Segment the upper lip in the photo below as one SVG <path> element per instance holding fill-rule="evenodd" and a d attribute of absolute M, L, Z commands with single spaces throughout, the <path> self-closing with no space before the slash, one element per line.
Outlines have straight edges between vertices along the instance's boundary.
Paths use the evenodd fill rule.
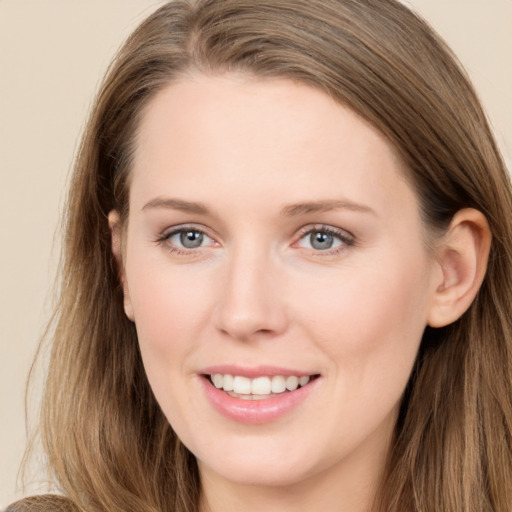
<path fill-rule="evenodd" d="M 317 375 L 318 372 L 293 369 L 267 365 L 251 366 L 252 367 L 228 364 L 223 364 L 206 367 L 202 369 L 199 373 L 206 375 L 220 374 L 227 375 L 241 376 L 249 378 L 256 378 L 262 376 L 286 376 L 295 376 L 299 377 Z"/>

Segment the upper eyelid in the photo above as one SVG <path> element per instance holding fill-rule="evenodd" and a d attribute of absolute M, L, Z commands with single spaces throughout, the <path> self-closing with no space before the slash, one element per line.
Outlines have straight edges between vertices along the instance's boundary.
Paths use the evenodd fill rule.
<path fill-rule="evenodd" d="M 163 230 L 158 236 L 155 241 L 157 245 L 164 246 L 170 252 L 181 255 L 199 256 L 203 250 L 208 248 L 208 246 L 216 245 L 217 243 L 216 239 L 208 234 L 205 229 L 203 229 L 189 225 L 180 225 L 172 227 Z M 200 245 L 193 248 L 185 247 L 178 243 L 171 242 L 171 238 L 186 231 L 195 231 L 208 238 L 206 246 Z"/>
<path fill-rule="evenodd" d="M 216 243 L 217 243 L 217 238 L 211 234 L 210 234 L 208 229 L 191 224 L 182 224 L 177 226 L 168 227 L 160 231 L 155 240 L 158 243 L 169 243 L 170 238 L 182 232 L 189 231 L 194 231 L 198 232 L 207 237 Z M 185 251 L 189 250 L 198 251 L 196 250 L 202 247 L 198 247 L 197 249 L 191 249 L 183 248 Z"/>
<path fill-rule="evenodd" d="M 299 230 L 297 235 L 299 239 L 312 232 L 326 232 L 333 235 L 338 236 L 343 239 L 355 240 L 355 236 L 348 230 L 328 225 L 320 224 L 314 224 L 312 225 L 305 226 Z"/>
<path fill-rule="evenodd" d="M 190 231 L 196 231 L 211 238 L 214 237 L 209 234 L 209 230 L 207 228 L 199 226 L 192 224 L 184 224 L 180 225 L 169 227 L 161 231 L 161 237 L 169 237 L 177 233 L 189 230 Z"/>
<path fill-rule="evenodd" d="M 324 231 L 341 235 L 345 234 L 353 239 L 353 234 L 345 229 L 323 224 L 309 224 L 297 230 L 298 235 L 304 235 L 314 231 Z M 197 231 L 208 236 L 211 229 L 191 223 L 189 224 L 182 224 L 166 228 L 162 231 L 162 235 L 172 234 L 187 230 Z"/>
<path fill-rule="evenodd" d="M 328 225 L 316 225 L 305 226 L 300 230 L 293 243 L 292 246 L 298 250 L 302 249 L 315 256 L 324 258 L 333 257 L 343 254 L 349 249 L 357 246 L 357 241 L 355 236 L 350 232 L 344 229 Z M 322 250 L 300 246 L 301 241 L 313 232 L 324 232 L 337 238 L 341 242 L 339 246 L 328 248 Z"/>
<path fill-rule="evenodd" d="M 338 237 L 345 242 L 355 243 L 355 236 L 348 230 L 330 225 L 324 224 L 309 224 L 300 228 L 293 237 L 292 246 L 309 234 L 316 231 L 319 232 L 323 231 Z M 191 223 L 189 224 L 182 224 L 170 227 L 168 227 L 161 232 L 158 238 L 160 241 L 168 239 L 178 233 L 189 230 L 198 232 L 218 243 L 218 237 L 210 232 L 213 231 L 203 226 L 202 226 Z"/>

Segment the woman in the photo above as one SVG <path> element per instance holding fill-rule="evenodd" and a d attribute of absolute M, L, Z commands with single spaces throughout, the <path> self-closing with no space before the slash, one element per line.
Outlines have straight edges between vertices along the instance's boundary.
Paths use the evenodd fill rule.
<path fill-rule="evenodd" d="M 135 31 L 118 55 L 99 93 L 79 154 L 69 196 L 62 288 L 42 416 L 42 436 L 50 468 L 71 509 L 111 511 L 317 510 L 330 511 L 507 511 L 512 503 L 511 275 L 512 261 L 511 189 L 509 179 L 474 91 L 449 51 L 425 24 L 400 3 L 391 0 L 209 1 L 167 3 Z M 11 507 L 43 507 L 42 503 L 62 503 L 62 498 L 45 497 Z"/>

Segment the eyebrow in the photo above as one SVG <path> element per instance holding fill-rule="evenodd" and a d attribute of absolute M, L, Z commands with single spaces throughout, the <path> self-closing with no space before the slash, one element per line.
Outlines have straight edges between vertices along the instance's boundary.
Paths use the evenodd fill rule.
<path fill-rule="evenodd" d="M 142 210 L 157 208 L 172 209 L 192 213 L 203 215 L 207 215 L 209 212 L 205 205 L 197 202 L 192 202 L 178 199 L 158 197 L 153 199 L 147 203 L 143 206 Z"/>
<path fill-rule="evenodd" d="M 377 215 L 375 211 L 367 206 L 344 200 L 323 200 L 293 204 L 284 206 L 281 211 L 282 216 L 290 217 L 342 209 L 362 212 Z M 200 215 L 208 215 L 210 210 L 202 203 L 187 201 L 180 199 L 172 198 L 158 197 L 151 200 L 143 206 L 142 210 L 160 208 L 177 210 L 189 213 L 194 213 Z"/>
<path fill-rule="evenodd" d="M 319 201 L 307 202 L 289 205 L 284 207 L 280 213 L 284 216 L 295 216 L 313 213 L 324 212 L 341 209 L 355 211 L 377 215 L 375 211 L 370 207 L 349 201 L 341 200 L 323 200 Z"/>

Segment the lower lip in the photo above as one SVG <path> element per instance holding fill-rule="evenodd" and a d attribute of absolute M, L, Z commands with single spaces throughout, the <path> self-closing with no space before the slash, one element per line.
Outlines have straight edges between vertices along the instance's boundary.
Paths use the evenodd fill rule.
<path fill-rule="evenodd" d="M 208 378 L 201 378 L 205 393 L 208 399 L 216 411 L 229 419 L 240 423 L 253 424 L 260 424 L 274 421 L 284 416 L 303 403 L 317 385 L 320 379 L 317 378 L 311 381 L 305 386 L 290 392 L 284 392 L 276 396 L 267 399 L 253 400 L 245 400 L 231 396 L 224 391 L 213 386 Z"/>

